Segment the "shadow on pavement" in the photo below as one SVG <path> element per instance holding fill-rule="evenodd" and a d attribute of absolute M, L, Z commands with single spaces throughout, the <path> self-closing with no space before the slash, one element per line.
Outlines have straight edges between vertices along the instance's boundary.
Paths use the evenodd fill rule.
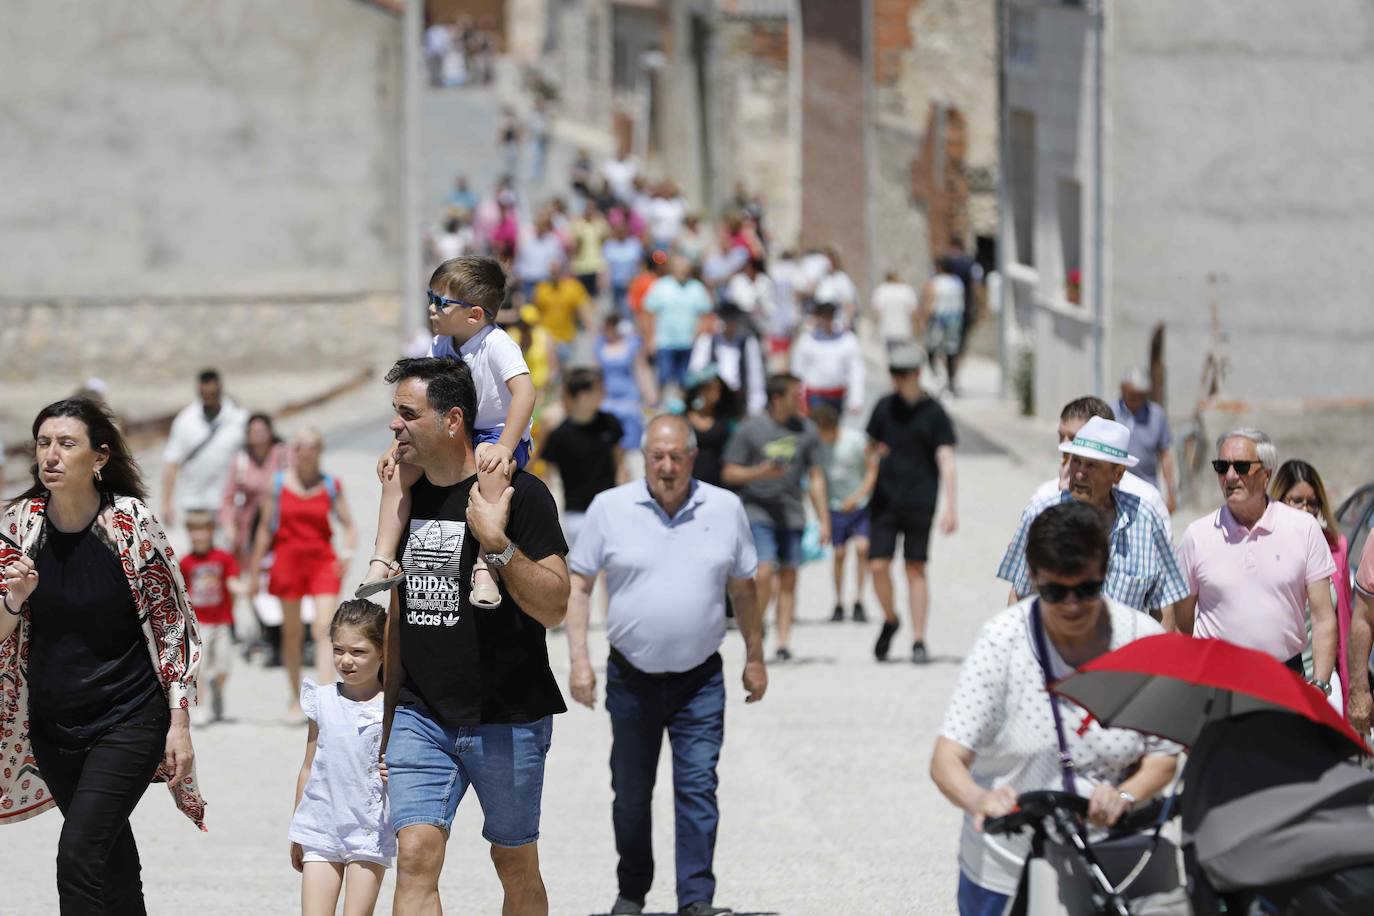
<path fill-rule="evenodd" d="M 927 667 L 933 665 L 951 665 L 958 666 L 963 664 L 964 656 L 931 654 L 923 665 L 918 665 L 911 662 L 909 653 L 898 654 L 894 649 L 893 655 L 887 659 L 876 663 L 886 665 L 902 665 L 914 668 Z"/>
<path fill-rule="evenodd" d="M 833 656 L 807 656 L 795 655 L 790 659 L 781 662 L 775 658 L 767 660 L 767 667 L 771 670 L 777 668 L 789 668 L 816 665 L 836 665 L 837 659 Z"/>
<path fill-rule="evenodd" d="M 781 916 L 777 911 L 754 911 L 734 910 L 734 916 Z M 660 912 L 645 912 L 641 916 L 676 916 L 676 912 L 665 911 Z M 593 913 L 588 916 L 610 916 L 610 913 Z"/>

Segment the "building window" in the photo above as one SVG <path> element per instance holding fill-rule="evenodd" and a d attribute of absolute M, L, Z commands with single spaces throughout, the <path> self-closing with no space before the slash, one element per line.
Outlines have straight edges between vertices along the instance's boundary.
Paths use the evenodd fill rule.
<path fill-rule="evenodd" d="M 1036 122 L 1034 113 L 1014 109 L 1010 114 L 1010 161 L 1008 175 L 1016 261 L 1027 266 L 1034 266 L 1034 231 L 1036 198 L 1035 191 L 1035 134 Z"/>
<path fill-rule="evenodd" d="M 1081 263 L 1082 255 L 1081 222 L 1081 185 L 1076 179 L 1061 179 L 1058 186 L 1057 202 L 1058 208 L 1058 220 L 1064 272 L 1065 298 L 1070 302 L 1081 303 Z"/>
<path fill-rule="evenodd" d="M 1009 10 L 1008 54 L 1012 62 L 1023 64 L 1034 64 L 1036 60 L 1036 21 L 1034 7 L 1012 5 Z"/>

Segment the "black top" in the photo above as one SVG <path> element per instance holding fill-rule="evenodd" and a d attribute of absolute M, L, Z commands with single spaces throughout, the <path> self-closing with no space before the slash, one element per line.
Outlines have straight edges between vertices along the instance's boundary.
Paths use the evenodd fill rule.
<path fill-rule="evenodd" d="M 623 427 L 619 420 L 609 413 L 598 411 L 591 421 L 582 424 L 568 419 L 549 434 L 542 449 L 542 457 L 556 466 L 563 481 L 565 509 L 571 512 L 586 512 L 595 495 L 616 486 L 615 449 L 623 436 Z"/>
<path fill-rule="evenodd" d="M 504 581 L 497 575 L 503 603 L 498 609 L 474 609 L 469 602 L 471 571 L 479 545 L 467 533 L 465 518 L 469 492 L 478 483 L 475 475 L 450 487 L 438 487 L 423 477 L 412 487 L 409 532 L 399 560 L 407 576 L 400 590 L 400 656 L 406 674 L 397 703 L 414 707 L 450 728 L 481 724 L 528 723 L 567 709 L 548 663 L 544 626 L 523 612 L 507 592 Z M 507 533 L 523 554 L 533 560 L 567 553 L 555 502 L 543 482 L 533 475 L 519 470 L 512 478 L 513 494 Z"/>
<path fill-rule="evenodd" d="M 917 507 L 934 507 L 938 496 L 939 472 L 935 459 L 936 448 L 957 443 L 951 419 L 936 400 L 924 396 L 913 405 L 895 394 L 889 394 L 878 401 L 868 422 L 867 433 L 872 440 L 887 446 L 888 452 L 880 461 L 878 477 L 871 504 L 875 513 L 891 508 L 899 510 Z"/>
<path fill-rule="evenodd" d="M 723 462 L 722 455 L 731 433 L 732 423 L 728 419 L 716 417 L 711 427 L 703 431 L 693 425 L 697 438 L 698 452 L 694 463 L 693 476 L 697 480 L 717 486 L 723 486 L 722 477 Z"/>
<path fill-rule="evenodd" d="M 146 646 L 132 592 L 114 547 L 103 544 L 96 526 L 76 533 L 62 533 L 47 522 L 35 560 L 40 583 L 30 599 L 29 702 L 33 723 L 51 737 L 79 742 L 91 740 L 109 726 L 134 715 L 162 692 Z"/>

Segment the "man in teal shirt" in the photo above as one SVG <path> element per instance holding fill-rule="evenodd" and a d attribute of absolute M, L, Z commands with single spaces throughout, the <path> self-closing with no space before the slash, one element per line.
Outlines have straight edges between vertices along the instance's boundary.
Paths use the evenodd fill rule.
<path fill-rule="evenodd" d="M 701 317 L 713 310 L 710 294 L 700 281 L 690 277 L 690 263 L 684 256 L 676 255 L 671 258 L 669 273 L 654 282 L 645 299 L 645 310 L 653 316 L 654 337 L 660 396 L 670 381 L 681 392 Z"/>

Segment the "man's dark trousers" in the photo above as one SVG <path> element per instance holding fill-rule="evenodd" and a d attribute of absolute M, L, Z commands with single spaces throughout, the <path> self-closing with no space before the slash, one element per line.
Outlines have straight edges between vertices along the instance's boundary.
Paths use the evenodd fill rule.
<path fill-rule="evenodd" d="M 618 860 L 619 895 L 642 904 L 652 883 L 654 867 L 652 846 L 651 801 L 663 735 L 666 728 L 672 753 L 675 806 L 677 894 L 680 908 L 699 901 L 712 902 L 715 890 L 713 855 L 719 819 L 716 769 L 723 740 L 725 695 L 721 656 L 717 653 L 691 671 L 660 675 L 641 672 L 613 649 L 607 666 L 606 705 L 612 721 L 613 741 L 611 764 L 614 795 L 613 818 Z"/>

